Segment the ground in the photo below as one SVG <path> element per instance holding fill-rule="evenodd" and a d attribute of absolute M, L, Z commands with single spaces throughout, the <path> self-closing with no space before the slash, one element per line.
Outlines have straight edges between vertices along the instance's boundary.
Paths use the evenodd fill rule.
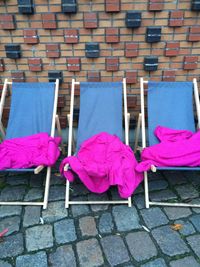
<path fill-rule="evenodd" d="M 64 209 L 65 181 L 58 175 L 58 171 L 54 169 L 52 175 L 48 209 L 43 211 L 41 207 L 27 206 L 0 206 L 0 232 L 6 228 L 10 229 L 5 236 L 0 239 L 0 267 L 45 267 L 49 266 L 56 267 L 73 267 L 77 266 L 88 267 L 101 266 L 105 267 L 109 266 L 128 267 L 134 266 L 151 267 L 162 267 L 166 266 L 177 267 L 195 267 L 200 266 L 200 209 L 192 208 L 152 207 L 148 210 L 144 206 L 144 198 L 143 185 L 139 186 L 132 198 L 133 205 L 130 209 L 125 205 L 73 205 L 68 209 Z M 151 199 L 176 201 L 181 196 L 184 201 L 189 202 L 200 203 L 199 193 L 200 189 L 200 174 L 196 172 L 175 172 L 170 171 L 150 175 L 150 191 Z M 41 200 L 44 174 L 35 175 L 25 174 L 0 176 L 0 200 L 18 200 L 22 199 L 31 200 Z M 72 186 L 71 195 L 77 199 L 104 199 L 117 197 L 117 191 L 114 187 L 107 193 L 100 196 L 91 193 L 81 184 L 77 183 Z M 178 225 L 179 230 L 171 229 L 174 224 Z"/>

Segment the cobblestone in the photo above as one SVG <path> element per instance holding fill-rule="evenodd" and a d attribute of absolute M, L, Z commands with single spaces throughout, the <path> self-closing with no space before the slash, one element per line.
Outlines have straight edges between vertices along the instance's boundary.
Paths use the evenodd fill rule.
<path fill-rule="evenodd" d="M 12 267 L 12 265 L 5 261 L 0 260 L 0 266 L 3 267 Z"/>
<path fill-rule="evenodd" d="M 94 218 L 90 216 L 85 216 L 87 217 L 81 217 L 83 218 L 79 219 L 79 225 L 81 232 L 82 236 L 94 236 L 98 234 L 98 232 L 96 228 L 96 224 Z"/>
<path fill-rule="evenodd" d="M 99 244 L 97 240 L 93 238 L 93 239 L 86 240 L 78 242 L 76 245 L 78 256 L 78 257 L 80 264 L 81 267 L 86 267 L 101 266 L 104 262 L 101 250 Z"/>
<path fill-rule="evenodd" d="M 108 236 L 101 239 L 101 243 L 103 247 L 104 252 L 108 261 L 111 266 L 116 266 L 114 265 L 122 264 L 129 261 L 130 258 L 129 257 L 128 252 L 122 239 L 120 236 Z"/>
<path fill-rule="evenodd" d="M 48 248 L 53 246 L 53 242 L 52 227 L 51 225 L 43 225 L 39 226 L 35 226 L 26 230 L 26 245 L 27 251 L 35 251 L 41 249 Z"/>
<path fill-rule="evenodd" d="M 20 206 L 0 206 L 0 219 L 6 217 L 16 215 L 20 215 L 22 210 L 22 207 Z"/>
<path fill-rule="evenodd" d="M 152 234 L 163 253 L 169 256 L 173 256 L 183 254 L 187 252 L 189 252 L 189 248 L 186 245 L 184 241 L 183 241 L 178 233 L 172 230 L 171 230 L 169 226 L 162 226 L 162 227 L 155 229 L 152 232 Z"/>
<path fill-rule="evenodd" d="M 182 185 L 178 186 L 175 187 L 177 188 L 175 188 L 182 200 L 183 198 L 183 200 L 199 197 L 199 194 L 197 190 L 191 185 L 186 185 L 188 186 Z"/>
<path fill-rule="evenodd" d="M 24 201 L 30 201 L 41 200 L 43 197 L 43 190 L 41 189 L 35 188 L 31 188 L 25 196 Z"/>
<path fill-rule="evenodd" d="M 183 226 L 182 229 L 179 230 L 179 231 L 182 235 L 187 236 L 192 234 L 195 233 L 195 230 L 192 224 L 188 221 L 187 221 L 178 220 L 173 223 L 177 224 L 181 224 Z"/>
<path fill-rule="evenodd" d="M 18 216 L 13 216 L 15 217 L 11 217 L 3 219 L 0 222 L 0 232 L 4 230 L 6 228 L 8 228 L 8 232 L 4 235 L 6 236 L 19 231 L 20 223 L 20 217 Z"/>
<path fill-rule="evenodd" d="M 166 263 L 165 263 L 164 259 L 162 259 L 158 258 L 158 259 L 151 261 L 150 261 L 147 263 L 140 266 L 142 267 L 167 267 Z M 182 267 L 181 265 L 180 267 Z"/>
<path fill-rule="evenodd" d="M 169 221 L 166 216 L 162 211 L 160 208 L 156 207 L 155 208 L 145 209 L 141 211 L 141 214 L 145 222 L 145 223 L 148 227 L 149 228 L 154 228 L 154 227 L 163 225 L 168 223 Z"/>
<path fill-rule="evenodd" d="M 141 228 L 141 226 L 139 223 L 139 217 L 136 208 L 134 207 L 128 208 L 130 207 L 123 205 L 119 205 L 121 206 L 114 206 L 112 210 L 114 218 L 117 228 L 117 230 L 122 231 L 128 231 Z"/>
<path fill-rule="evenodd" d="M 154 181 L 149 181 L 149 191 L 152 191 L 165 189 L 169 186 L 168 185 L 167 181 L 163 180 L 152 180 Z"/>
<path fill-rule="evenodd" d="M 72 205 L 71 210 L 72 208 L 72 211 L 73 217 L 77 217 L 82 215 L 86 215 L 90 213 L 89 206 L 84 204 L 82 205 Z"/>
<path fill-rule="evenodd" d="M 177 207 L 168 207 L 164 208 L 166 214 L 169 219 L 172 220 L 178 219 L 182 218 L 187 217 L 192 214 L 191 210 L 189 208 Z"/>
<path fill-rule="evenodd" d="M 187 237 L 187 240 L 189 244 L 197 256 L 200 258 L 200 248 L 199 250 L 200 246 L 200 234 L 196 234 L 198 235 L 195 235 Z"/>
<path fill-rule="evenodd" d="M 196 229 L 196 230 L 200 232 L 200 214 L 196 215 L 192 215 L 194 216 L 190 217 L 190 220 Z"/>
<path fill-rule="evenodd" d="M 50 223 L 50 222 L 54 222 L 61 219 L 66 218 L 68 215 L 68 210 L 65 208 L 64 203 L 63 201 L 59 201 L 57 202 L 53 202 L 49 203 L 48 208 L 47 210 L 43 210 L 42 212 L 42 216 L 45 222 Z"/>
<path fill-rule="evenodd" d="M 25 255 L 17 257 L 16 262 L 16 267 L 28 267 L 32 266 L 37 267 L 48 267 L 47 258 L 47 256 L 45 252 L 40 252 L 30 255 Z"/>
<path fill-rule="evenodd" d="M 185 258 L 173 261 L 170 262 L 170 267 L 185 267 L 183 266 L 187 267 L 186 266 L 190 267 L 188 266 L 195 267 L 200 267 L 200 264 L 196 261 L 194 257 L 190 256 L 189 257 L 185 257 Z"/>
<path fill-rule="evenodd" d="M 77 238 L 74 223 L 73 219 L 64 219 L 64 220 L 57 222 L 54 224 L 55 238 L 57 243 L 60 244 L 69 243 L 67 242 L 75 241 Z"/>
<path fill-rule="evenodd" d="M 56 201 L 60 200 L 64 200 L 65 199 L 65 195 L 66 187 L 64 186 L 54 186 L 50 188 L 49 197 L 49 201 L 53 201 L 58 200 Z"/>
<path fill-rule="evenodd" d="M 18 234 L 4 238 L 3 242 L 0 242 L 0 255 L 1 259 L 9 257 L 13 257 L 18 255 L 22 253 L 24 250 L 23 241 L 23 237 L 21 233 L 18 233 Z"/>
<path fill-rule="evenodd" d="M 24 227 L 28 227 L 39 223 L 40 219 L 40 215 L 41 207 L 35 206 L 27 206 L 26 208 L 25 206 L 25 211 L 23 221 L 23 225 Z"/>
<path fill-rule="evenodd" d="M 14 186 L 16 187 L 12 186 L 14 187 L 5 187 L 1 192 L 0 197 L 0 201 L 19 201 L 23 200 L 25 194 L 25 190 L 26 190 L 24 186 Z"/>
<path fill-rule="evenodd" d="M 100 233 L 111 233 L 114 228 L 114 226 L 111 214 L 107 212 L 105 213 L 103 213 L 100 218 L 99 221 L 99 229 Z"/>
<path fill-rule="evenodd" d="M 153 201 L 158 201 L 156 202 L 162 201 L 173 200 L 177 199 L 177 197 L 172 191 L 167 189 L 168 190 L 163 190 L 156 192 L 151 192 L 150 195 L 150 199 Z"/>
<path fill-rule="evenodd" d="M 144 232 L 136 232 L 134 233 L 130 233 L 126 236 L 126 240 L 130 251 L 135 260 L 139 262 L 145 260 L 147 260 L 157 255 L 157 250 L 148 233 Z"/>
<path fill-rule="evenodd" d="M 58 247 L 55 252 L 50 254 L 49 258 L 49 262 L 51 267 L 71 267 L 75 267 L 77 266 L 76 263 L 75 255 L 71 245 L 63 245 L 65 246 Z"/>

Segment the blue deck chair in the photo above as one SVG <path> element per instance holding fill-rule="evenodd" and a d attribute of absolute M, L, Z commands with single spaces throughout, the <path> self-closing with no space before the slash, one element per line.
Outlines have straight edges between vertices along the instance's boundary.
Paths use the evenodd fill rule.
<path fill-rule="evenodd" d="M 126 81 L 124 78 L 122 82 L 76 82 L 73 78 L 72 83 L 71 92 L 71 96 L 70 113 L 68 117 L 69 123 L 68 148 L 68 156 L 71 156 L 72 152 L 73 126 L 74 93 L 75 85 L 80 85 L 80 108 L 77 137 L 76 152 L 77 152 L 79 148 L 81 143 L 96 134 L 103 132 L 107 132 L 111 134 L 115 134 L 122 140 L 123 136 L 122 117 L 122 99 L 124 99 L 124 110 L 125 132 L 125 142 L 128 146 L 129 141 L 128 132 L 130 116 L 127 112 L 126 85 Z M 70 204 L 128 204 L 128 206 L 131 206 L 131 197 L 126 200 L 106 201 L 71 201 L 69 198 L 69 182 L 67 179 L 66 186 L 66 198 L 65 205 L 67 209 Z M 65 170 L 70 166 L 66 165 Z"/>
<path fill-rule="evenodd" d="M 167 127 L 178 130 L 189 130 L 193 132 L 200 128 L 200 106 L 198 90 L 197 83 L 196 79 L 193 79 L 193 82 L 152 82 L 144 81 L 142 77 L 140 81 L 141 105 L 141 114 L 139 114 L 138 124 L 136 136 L 135 150 L 137 149 L 138 137 L 140 126 L 142 131 L 142 148 L 145 148 L 147 144 L 146 140 L 145 123 L 145 116 L 144 93 L 144 84 L 148 84 L 147 95 L 147 107 L 148 129 L 148 145 L 151 146 L 159 143 L 158 139 L 155 137 L 154 132 L 155 128 L 159 125 Z M 200 207 L 200 204 L 180 203 L 156 202 L 149 201 L 148 175 L 146 171 L 144 174 L 145 200 L 146 208 L 149 208 L 150 205 L 173 206 L 192 207 Z M 152 165 L 151 167 L 151 171 L 156 172 L 156 170 L 179 170 L 177 171 L 186 170 L 200 170 L 200 167 L 195 167 L 195 168 L 184 166 L 186 167 L 156 167 Z M 194 117 L 194 111 L 193 98 L 195 101 L 198 123 L 196 127 Z"/>
<path fill-rule="evenodd" d="M 9 82 L 6 78 L 4 85 L 1 98 L 0 107 L 0 122 L 1 120 L 0 128 L 2 139 L 7 139 L 14 138 L 23 137 L 42 132 L 46 132 L 52 137 L 54 137 L 56 125 L 60 134 L 60 127 L 59 122 L 58 115 L 56 115 L 57 109 L 58 91 L 59 83 L 59 79 L 54 83 L 21 83 Z M 41 205 L 45 210 L 47 207 L 49 191 L 51 171 L 51 167 L 47 167 L 46 179 L 45 186 L 44 198 L 43 202 L 0 202 L 0 205 Z M 8 89 L 11 89 L 11 98 L 10 111 L 8 123 L 6 133 L 2 124 L 2 117 L 4 104 Z M 38 174 L 45 166 L 36 166 L 35 168 L 25 169 L 8 169 L 3 171 L 10 172 L 31 172 Z M 10 86 L 12 88 L 7 88 Z"/>

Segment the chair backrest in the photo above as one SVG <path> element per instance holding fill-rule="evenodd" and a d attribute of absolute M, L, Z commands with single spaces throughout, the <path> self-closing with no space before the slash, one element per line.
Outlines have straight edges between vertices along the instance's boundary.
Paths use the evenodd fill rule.
<path fill-rule="evenodd" d="M 80 82 L 80 110 L 78 127 L 77 140 L 77 145 L 76 152 L 80 148 L 80 144 L 84 141 L 96 134 L 101 132 L 105 132 L 117 135 L 122 141 L 122 96 L 123 82 Z"/>
<path fill-rule="evenodd" d="M 55 89 L 55 83 L 17 83 L 13 82 L 12 85 L 11 106 L 6 134 L 6 139 L 28 136 L 34 134 L 38 133 L 43 132 L 51 133 L 52 121 L 54 107 Z"/>
<path fill-rule="evenodd" d="M 154 133 L 155 128 L 159 125 L 179 130 L 189 130 L 193 132 L 195 131 L 195 126 L 193 104 L 193 82 L 148 82 L 147 104 L 148 114 L 148 131 L 149 145 L 153 145 L 159 142 Z"/>

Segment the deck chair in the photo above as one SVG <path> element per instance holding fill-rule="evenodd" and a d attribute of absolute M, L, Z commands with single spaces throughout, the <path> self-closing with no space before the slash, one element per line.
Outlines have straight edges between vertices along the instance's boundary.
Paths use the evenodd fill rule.
<path fill-rule="evenodd" d="M 79 83 L 72 79 L 71 92 L 71 98 L 69 120 L 68 150 L 68 156 L 71 156 L 72 152 L 73 134 L 73 121 L 74 99 L 74 93 L 76 85 L 80 85 L 80 108 L 77 137 L 76 151 L 78 151 L 80 144 L 84 141 L 92 136 L 101 132 L 107 132 L 111 134 L 116 134 L 122 141 L 122 120 L 122 93 L 124 96 L 124 110 L 125 132 L 125 142 L 128 146 L 129 142 L 129 138 L 128 131 L 130 118 L 130 114 L 127 113 L 127 104 L 126 85 L 126 81 L 124 78 L 122 82 L 83 82 Z M 128 204 L 128 206 L 131 206 L 131 200 L 130 196 L 127 200 L 95 201 L 74 201 L 70 200 L 70 184 L 67 179 L 66 186 L 66 196 L 65 207 L 68 208 L 70 204 Z M 65 170 L 70 166 L 66 165 Z"/>
<path fill-rule="evenodd" d="M 151 82 L 145 81 L 141 77 L 140 83 L 141 105 L 141 112 L 139 115 L 136 133 L 135 147 L 135 151 L 141 149 L 138 146 L 138 138 L 141 127 L 142 135 L 142 149 L 147 146 L 145 127 L 145 115 L 144 92 L 144 85 L 148 85 L 147 94 L 147 101 L 148 135 L 148 144 L 151 146 L 158 143 L 158 140 L 154 134 L 155 127 L 159 125 L 178 130 L 188 130 L 195 132 L 196 130 L 194 117 L 193 98 L 195 103 L 197 115 L 197 128 L 200 128 L 200 106 L 197 83 L 196 79 L 193 79 L 193 82 Z M 145 205 L 147 209 L 151 205 L 171 206 L 188 207 L 200 207 L 200 204 L 180 203 L 156 202 L 152 202 L 149 198 L 148 177 L 148 173 L 144 172 Z M 200 171 L 200 167 L 161 167 L 156 167 L 152 165 L 150 171 L 155 172 L 158 170 L 175 170 L 179 171 L 184 170 Z"/>
<path fill-rule="evenodd" d="M 34 134 L 42 132 L 46 132 L 52 137 L 54 137 L 55 131 L 55 126 L 57 126 L 59 135 L 61 133 L 58 116 L 56 115 L 57 109 L 58 92 L 59 84 L 58 78 L 55 83 L 21 83 L 10 82 L 6 79 L 3 87 L 0 104 L 0 129 L 1 135 L 3 140 L 13 138 L 28 136 Z M 45 210 L 47 207 L 49 191 L 51 171 L 51 167 L 47 167 L 45 187 L 44 198 L 43 202 L 0 202 L 0 205 L 41 205 Z M 2 117 L 7 93 L 10 88 L 11 96 L 10 111 L 8 123 L 6 132 L 4 129 L 2 122 Z M 34 168 L 26 169 L 7 169 L 3 171 L 10 172 L 33 172 L 34 174 L 38 174 L 45 167 L 41 165 Z"/>

